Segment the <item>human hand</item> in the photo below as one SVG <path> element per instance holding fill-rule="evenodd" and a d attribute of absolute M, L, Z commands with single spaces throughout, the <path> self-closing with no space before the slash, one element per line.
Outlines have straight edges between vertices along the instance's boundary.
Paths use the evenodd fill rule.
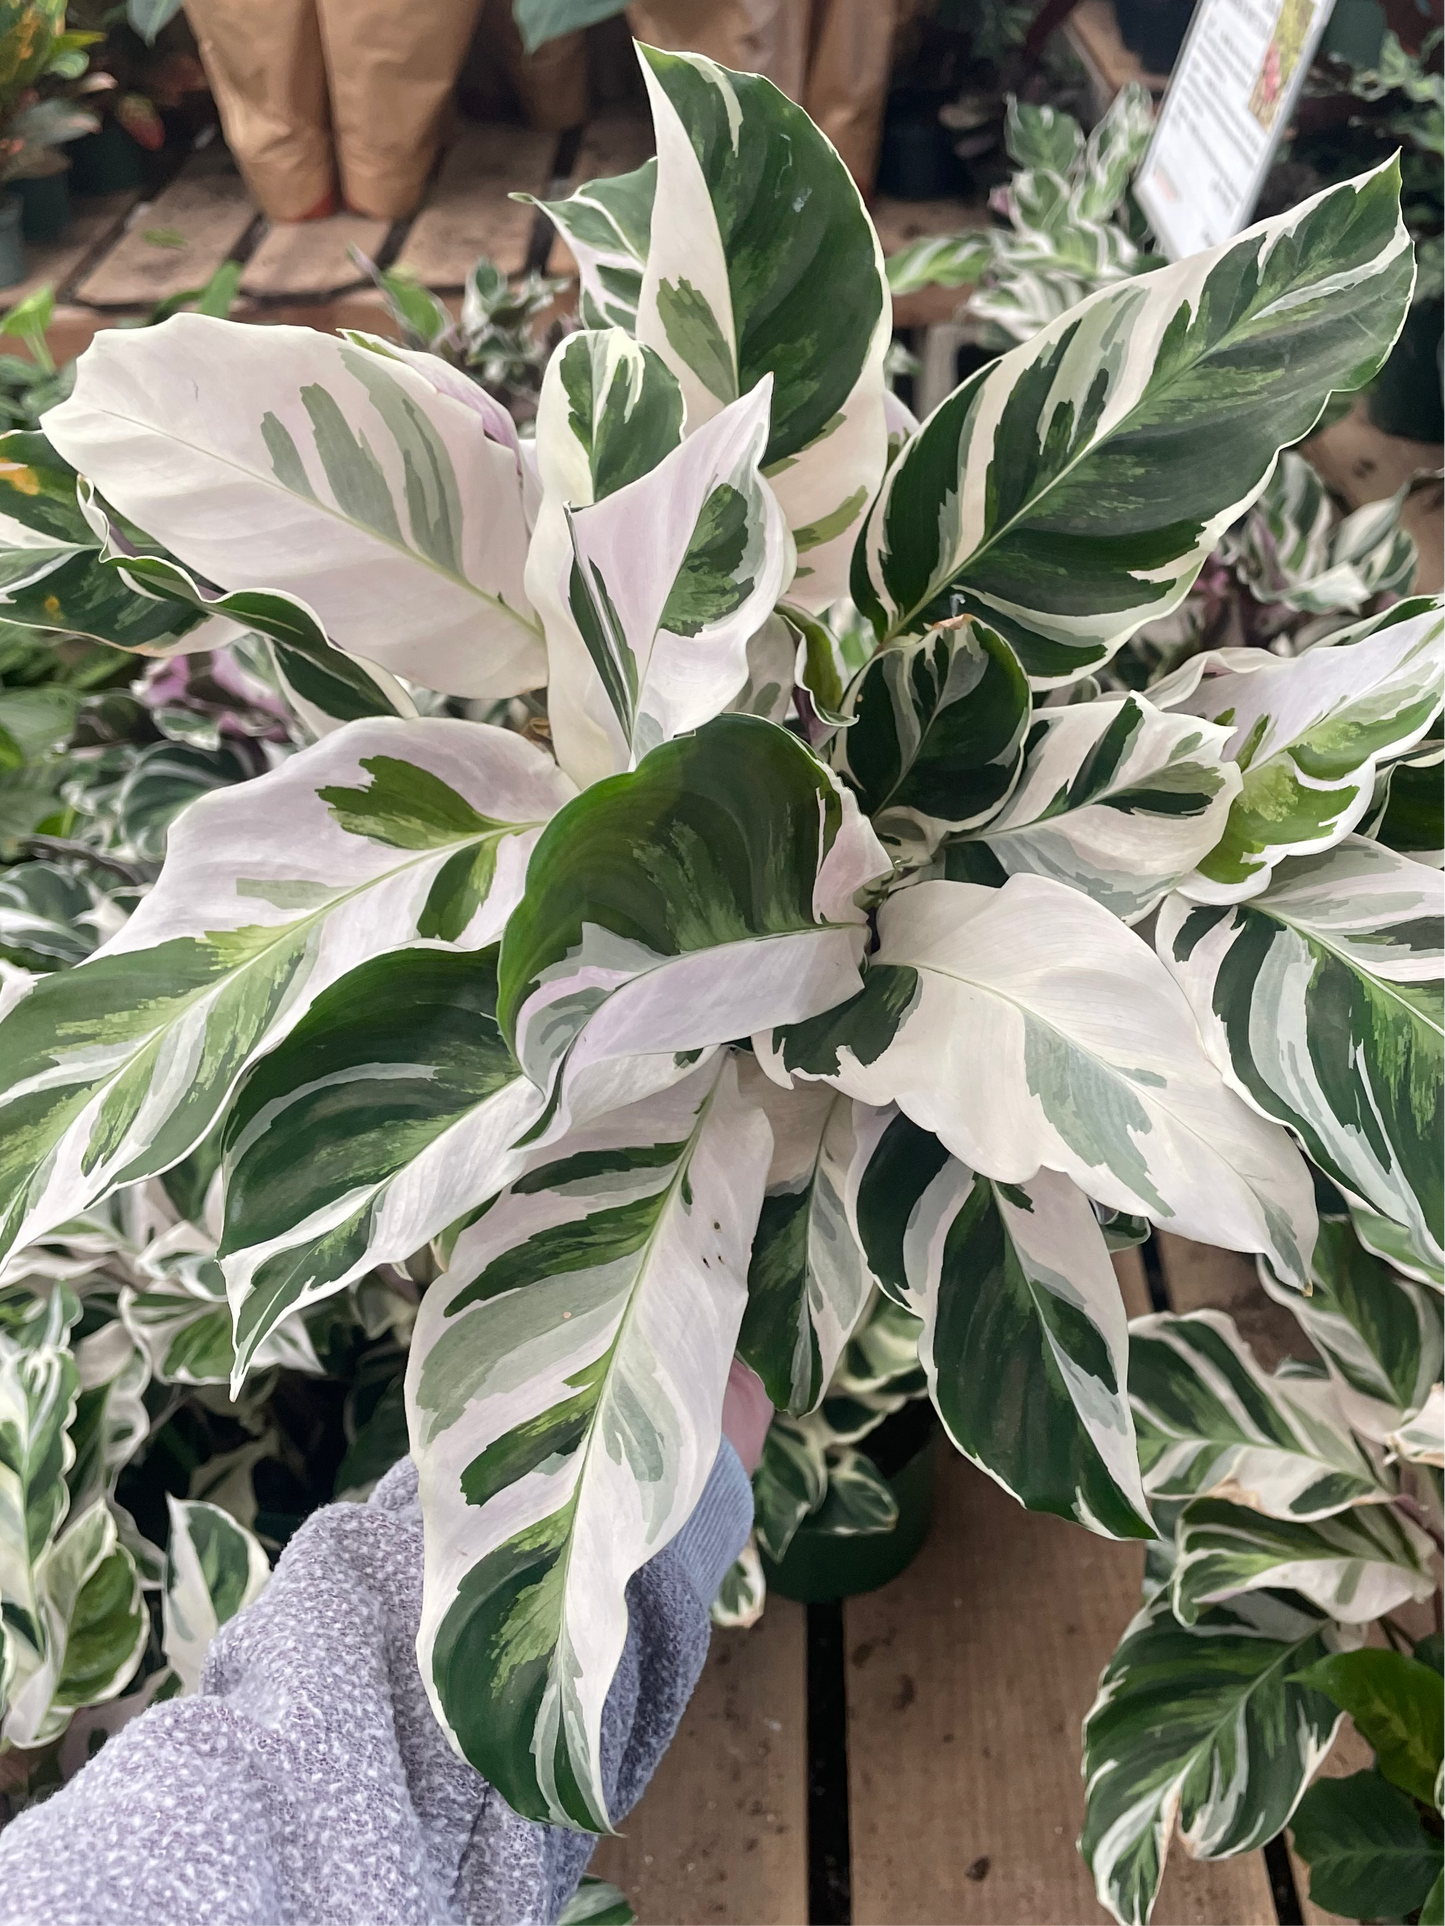
<path fill-rule="evenodd" d="M 723 1434 L 733 1446 L 750 1477 L 757 1467 L 774 1410 L 761 1380 L 748 1365 L 735 1355 L 730 1368 L 723 1405 L 722 1420 Z"/>

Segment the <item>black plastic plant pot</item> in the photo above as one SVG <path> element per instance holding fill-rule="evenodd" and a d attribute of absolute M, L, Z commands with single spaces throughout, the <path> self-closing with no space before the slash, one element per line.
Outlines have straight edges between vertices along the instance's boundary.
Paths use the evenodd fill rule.
<path fill-rule="evenodd" d="M 14 179 L 10 186 L 20 200 L 22 232 L 27 241 L 43 243 L 58 240 L 68 227 L 70 219 L 69 180 L 68 171 L 63 168 L 51 173 Z"/>
<path fill-rule="evenodd" d="M 1166 74 L 1170 72 L 1180 52 L 1194 12 L 1194 0 L 1116 0 L 1116 19 L 1123 42 L 1139 59 L 1144 71 L 1154 74 Z"/>
<path fill-rule="evenodd" d="M 926 1402 L 898 1413 L 875 1434 L 879 1446 L 886 1447 L 885 1431 L 900 1420 L 913 1420 L 915 1410 L 927 1415 L 923 1443 L 895 1470 L 885 1460 L 879 1466 L 898 1504 L 898 1521 L 892 1531 L 846 1537 L 812 1527 L 807 1521 L 800 1527 L 780 1564 L 762 1556 L 763 1569 L 769 1591 L 805 1603 L 822 1603 L 879 1589 L 901 1574 L 921 1550 L 932 1524 L 937 1428 Z M 862 1447 L 874 1457 L 873 1437 Z"/>
<path fill-rule="evenodd" d="M 0 287 L 11 287 L 24 280 L 26 272 L 25 252 L 22 231 L 23 207 L 19 197 L 8 188 L 0 198 Z"/>
<path fill-rule="evenodd" d="M 1385 433 L 1427 443 L 1445 440 L 1445 409 L 1442 405 L 1441 348 L 1445 303 L 1438 299 L 1418 302 L 1411 307 L 1400 335 L 1384 367 L 1367 393 L 1367 413 L 1372 424 Z"/>
<path fill-rule="evenodd" d="M 876 185 L 879 192 L 899 199 L 915 201 L 945 198 L 960 191 L 965 172 L 953 149 L 952 137 L 939 121 L 937 100 L 914 100 L 904 96 L 890 101 L 882 132 Z"/>
<path fill-rule="evenodd" d="M 70 145 L 72 190 L 79 195 L 105 195 L 138 189 L 144 185 L 144 150 L 118 122 L 112 120 L 104 123 L 97 132 L 83 137 Z"/>

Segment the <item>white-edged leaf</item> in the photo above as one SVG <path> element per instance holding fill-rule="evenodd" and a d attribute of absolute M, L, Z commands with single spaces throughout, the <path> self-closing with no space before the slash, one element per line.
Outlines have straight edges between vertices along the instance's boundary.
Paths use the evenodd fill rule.
<path fill-rule="evenodd" d="M 1129 1380 L 1146 1491 L 1155 1499 L 1223 1498 L 1248 1504 L 1267 1516 L 1307 1523 L 1363 1503 L 1385 1503 L 1390 1495 L 1370 1457 L 1349 1433 L 1333 1386 L 1324 1380 L 1263 1374 L 1229 1318 L 1213 1310 L 1181 1316 L 1159 1314 L 1131 1321 Z"/>
<path fill-rule="evenodd" d="M 856 1216 L 858 1189 L 889 1116 L 822 1086 L 800 1085 L 786 1092 L 749 1065 L 742 1077 L 743 1092 L 765 1112 L 773 1132 L 773 1153 L 748 1276 L 748 1299 L 738 1343 L 739 1354 L 759 1373 L 774 1405 L 800 1415 L 821 1401 L 876 1283 L 860 1242 Z"/>
<path fill-rule="evenodd" d="M 1420 1409 L 1414 1416 L 1391 1433 L 1387 1441 L 1392 1451 L 1405 1460 L 1445 1469 L 1445 1385 L 1437 1384 L 1432 1387 Z"/>
<path fill-rule="evenodd" d="M 322 994 L 277 1048 L 252 1066 L 225 1120 L 225 1227 L 218 1252 L 235 1312 L 237 1382 L 280 1321 L 345 1287 L 382 1262 L 400 1263 L 503 1187 L 522 1167 L 523 1157 L 509 1149 L 541 1112 L 543 1094 L 519 1071 L 496 1026 L 496 950 L 479 953 L 428 946 L 393 952 L 351 970 Z"/>
<path fill-rule="evenodd" d="M 167 1497 L 170 1531 L 163 1598 L 163 1650 L 186 1693 L 198 1691 L 206 1653 L 217 1630 L 262 1592 L 271 1574 L 268 1559 L 257 1538 L 226 1511 L 211 1503 Z"/>
<path fill-rule="evenodd" d="M 1283 857 L 1319 853 L 1342 840 L 1371 807 L 1378 764 L 1403 753 L 1423 737 L 1441 708 L 1441 678 L 1445 660 L 1445 607 L 1419 600 L 1397 606 L 1356 640 L 1351 630 L 1292 659 L 1279 660 L 1260 648 L 1216 651 L 1196 657 L 1149 692 L 1157 706 L 1226 724 L 1230 731 L 1226 753 L 1242 770 L 1243 782 L 1220 841 L 1181 886 L 1200 901 L 1227 903 L 1255 896 L 1267 887 L 1273 865 Z"/>
<path fill-rule="evenodd" d="M 1065 1176 L 1043 1169 L 1023 1184 L 991 1184 L 947 1154 L 904 1116 L 895 1121 L 864 1182 L 861 1209 L 874 1244 L 890 1243 L 903 1272 L 906 1303 L 923 1321 L 917 1347 L 932 1399 L 955 1446 L 1031 1510 L 1054 1512 L 1111 1537 L 1153 1537 L 1127 1394 L 1129 1326 L 1102 1231 L 1086 1197 Z"/>
<path fill-rule="evenodd" d="M 1349 1193 L 1398 1226 L 1418 1265 L 1439 1265 L 1445 1236 L 1445 1193 L 1439 1156 L 1442 1072 L 1445 1068 L 1445 1016 L 1442 1012 L 1442 875 L 1360 837 L 1350 837 L 1330 851 L 1281 866 L 1270 888 L 1242 904 L 1205 907 L 1174 896 L 1161 909 L 1155 942 L 1189 1001 L 1209 1049 L 1229 1080 L 1256 1108 L 1296 1131 L 1310 1156 Z"/>
<path fill-rule="evenodd" d="M 775 488 L 797 550 L 792 598 L 816 611 L 844 592 L 854 539 L 884 472 L 887 453 L 883 365 L 891 333 L 891 314 L 876 235 L 850 174 L 819 129 L 767 79 L 724 69 L 699 55 L 640 50 L 658 143 L 655 203 L 637 313 L 636 336 L 663 356 L 682 384 L 690 433 L 770 373 L 775 383 L 764 472 Z"/>
<path fill-rule="evenodd" d="M 1174 1612 L 1184 1624 L 1193 1624 L 1208 1607 L 1260 1589 L 1295 1592 L 1333 1619 L 1354 1624 L 1369 1623 L 1411 1601 L 1427 1601 L 1434 1591 L 1431 1538 L 1400 1513 L 1388 1505 L 1363 1505 L 1307 1523 L 1273 1518 L 1249 1506 L 1206 1497 L 1188 1504 L 1180 1518 L 1172 1594 Z"/>
<path fill-rule="evenodd" d="M 581 640 L 582 659 L 548 647 L 559 710 L 553 725 L 562 766 L 582 784 L 632 766 L 651 748 L 699 726 L 724 709 L 747 678 L 747 643 L 771 614 L 787 574 L 790 543 L 776 497 L 758 472 L 768 435 L 771 377 L 693 432 L 646 474 L 568 515 L 571 555 L 564 558 L 569 634 Z"/>
<path fill-rule="evenodd" d="M 1128 924 L 1145 917 L 1218 841 L 1241 780 L 1237 767 L 1222 759 L 1227 730 L 1162 713 L 1140 695 L 1090 701 L 1039 715 L 1030 733 L 1021 778 L 997 815 L 943 852 L 940 872 L 951 879 L 989 882 L 1022 872 L 1049 876 L 1091 896 Z"/>
<path fill-rule="evenodd" d="M 894 1103 L 974 1170 L 1004 1183 L 1025 1184 L 1041 1167 L 1063 1172 L 1094 1200 L 1114 1210 L 1147 1216 L 1187 1237 L 1269 1254 L 1278 1271 L 1302 1283 L 1317 1221 L 1307 1169 L 1283 1130 L 1265 1122 L 1227 1086 L 1202 1046 L 1188 1003 L 1148 947 L 1101 905 L 1050 878 L 1017 874 L 1000 889 L 931 879 L 896 893 L 878 912 L 879 946 L 859 998 L 757 1047 L 774 1073 L 823 1077 L 865 1103 Z"/>
<path fill-rule="evenodd" d="M 479 948 L 496 939 L 521 891 L 528 857 L 541 826 L 573 790 L 549 759 L 514 733 L 461 721 L 371 719 L 348 725 L 259 780 L 200 798 L 172 827 L 163 877 L 133 916 L 95 957 L 36 986 L 0 1027 L 5 1082 L 0 1169 L 0 1250 L 37 1236 L 109 1190 L 170 1167 L 206 1135 L 250 1057 L 281 1035 L 325 986 L 369 957 L 423 937 Z"/>
<path fill-rule="evenodd" d="M 81 359 L 72 396 L 46 416 L 46 432 L 58 450 L 130 520 L 221 589 L 268 588 L 295 597 L 316 613 L 333 644 L 432 687 L 463 695 L 509 695 L 546 680 L 541 637 L 521 582 L 527 532 L 520 461 L 513 449 L 491 438 L 486 420 L 400 359 L 302 327 L 255 328 L 183 313 L 152 329 L 106 331 Z"/>
<path fill-rule="evenodd" d="M 680 1530 L 700 1496 L 719 1444 L 722 1398 L 744 1300 L 748 1252 L 770 1156 L 770 1132 L 762 1113 L 739 1097 L 734 1063 L 724 1056 L 685 1081 L 560 1143 L 458 1240 L 450 1268 L 423 1297 L 407 1373 L 408 1416 L 427 1534 L 419 1655 L 430 1700 L 454 1744 L 521 1814 L 595 1832 L 609 1826 L 601 1758 L 601 1712 L 627 1634 L 626 1580 Z"/>
<path fill-rule="evenodd" d="M 1099 1694 L 1083 1725 L 1086 1811 L 1080 1849 L 1094 1877 L 1098 1898 L 1123 1926 L 1145 1926 L 1155 1901 L 1176 1822 L 1187 1852 L 1195 1858 L 1227 1857 L 1260 1847 L 1282 1829 L 1332 1742 L 1342 1715 L 1321 1692 L 1296 1682 L 1293 1675 L 1334 1648 L 1329 1622 L 1272 1598 L 1244 1598 L 1233 1607 L 1214 1607 L 1189 1628 L 1174 1619 L 1166 1594 L 1152 1599 L 1131 1623 L 1101 1679 Z"/>
<path fill-rule="evenodd" d="M 1414 275 L 1410 246 L 1399 212 L 1397 174 L 1393 162 L 1250 229 L 1214 251 L 1102 288 L 968 380 L 936 409 L 891 468 L 855 555 L 851 595 L 882 635 L 911 634 L 957 612 L 977 613 L 1011 641 L 1031 679 L 1049 685 L 1071 681 L 1106 659 L 1142 624 L 1166 615 L 1181 602 L 1216 543 L 1263 487 L 1279 450 L 1309 431 L 1331 390 L 1357 388 L 1377 370 L 1404 318 Z"/>
<path fill-rule="evenodd" d="M 881 652 L 868 662 L 847 691 L 841 714 L 847 725 L 832 740 L 830 760 L 859 796 L 882 842 L 906 861 L 928 856 L 947 833 L 964 830 L 993 816 L 1017 781 L 1031 712 L 1027 681 L 1010 646 L 983 624 L 965 620 Z"/>
<path fill-rule="evenodd" d="M 724 714 L 690 736 L 659 746 L 634 771 L 590 788 L 563 810 L 535 848 L 523 898 L 508 922 L 499 965 L 498 1020 L 523 1069 L 550 1098 L 544 1142 L 578 1122 L 678 1080 L 702 1051 L 778 1021 L 789 1022 L 824 1009 L 855 990 L 867 923 L 854 898 L 890 866 L 854 800 L 794 736 L 760 719 Z"/>

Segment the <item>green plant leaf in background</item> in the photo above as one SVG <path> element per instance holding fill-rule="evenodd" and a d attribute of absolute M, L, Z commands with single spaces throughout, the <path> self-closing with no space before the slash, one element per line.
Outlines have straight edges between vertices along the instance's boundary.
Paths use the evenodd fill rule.
<path fill-rule="evenodd" d="M 1324 1910 L 1351 1919 L 1403 1919 L 1419 1911 L 1440 1879 L 1440 1842 L 1423 1829 L 1413 1802 L 1373 1772 L 1360 1772 L 1343 1779 L 1325 1778 L 1309 1789 L 1295 1814 L 1292 1827 L 1296 1850 L 1310 1868 L 1310 1902 Z"/>
<path fill-rule="evenodd" d="M 1323 1692 L 1349 1714 L 1360 1732 L 1376 1751 L 1379 1770 L 1387 1780 L 1426 1806 L 1436 1805 L 1442 1759 L 1445 1755 L 1445 1714 L 1439 1670 L 1395 1650 L 1370 1648 L 1336 1653 L 1315 1663 L 1302 1675 L 1304 1682 Z"/>

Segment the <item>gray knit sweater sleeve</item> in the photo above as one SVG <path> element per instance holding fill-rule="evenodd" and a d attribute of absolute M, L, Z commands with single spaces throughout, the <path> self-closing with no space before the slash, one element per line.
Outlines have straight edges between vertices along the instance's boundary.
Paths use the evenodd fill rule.
<path fill-rule="evenodd" d="M 9 1926 L 376 1926 L 550 1926 L 576 1886 L 591 1851 L 591 1839 L 521 1819 L 448 1745 L 424 1695 L 414 1649 L 421 1604 L 421 1526 L 414 1468 L 406 1462 L 386 1476 L 367 1505 L 335 1504 L 312 1517 L 288 1547 L 262 1597 L 225 1627 L 212 1646 L 200 1696 L 155 1707 L 119 1732 L 62 1792 L 13 1821 L 0 1837 L 0 1918 Z M 603 1717 L 603 1765 L 613 1814 L 630 1810 L 670 1740 L 707 1654 L 709 1603 L 750 1528 L 752 1495 L 739 1459 L 725 1441 L 696 1513 L 675 1540 L 637 1573 L 627 1588 L 631 1629 Z"/>

